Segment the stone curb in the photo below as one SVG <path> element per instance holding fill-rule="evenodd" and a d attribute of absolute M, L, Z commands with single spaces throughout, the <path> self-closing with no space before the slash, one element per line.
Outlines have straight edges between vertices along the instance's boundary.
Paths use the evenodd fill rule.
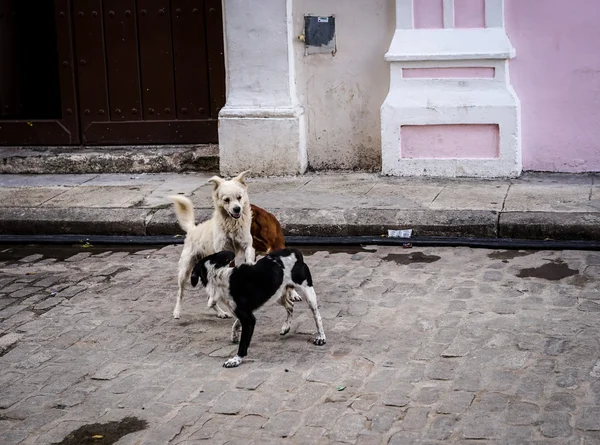
<path fill-rule="evenodd" d="M 550 212 L 502 212 L 499 219 L 499 237 L 504 238 L 539 239 L 574 240 L 600 240 L 600 213 L 590 212 L 583 212 L 579 213 L 573 212 L 568 213 Z"/>
<path fill-rule="evenodd" d="M 490 211 L 434 211 L 410 210 L 404 211 L 371 209 L 349 210 L 338 209 L 332 210 L 297 209 L 270 209 L 280 221 L 285 234 L 289 236 L 378 236 L 387 233 L 387 229 L 411 228 L 421 236 L 455 236 L 478 237 L 496 237 L 497 213 Z M 147 235 L 171 235 L 182 232 L 171 209 L 161 209 L 154 214 L 148 225 Z M 212 209 L 196 209 L 196 219 L 201 220 L 210 217 Z"/>
<path fill-rule="evenodd" d="M 502 212 L 479 210 L 400 210 L 378 209 L 271 209 L 278 218 L 287 236 L 379 236 L 387 233 L 388 229 L 413 229 L 413 236 L 445 237 L 586 240 L 600 240 L 600 213 L 519 212 Z M 0 234 L 23 235 L 56 235 L 60 234 L 144 236 L 153 235 L 173 235 L 182 233 L 172 209 L 116 208 L 3 208 L 0 212 Z M 212 208 L 198 208 L 196 212 L 196 220 L 201 221 L 211 217 Z"/>
<path fill-rule="evenodd" d="M 0 212 L 0 233 L 7 234 L 29 235 L 34 234 L 70 234 L 111 235 L 144 235 L 146 231 L 146 220 L 149 215 L 150 211 L 146 209 L 116 209 L 94 208 L 3 208 Z"/>

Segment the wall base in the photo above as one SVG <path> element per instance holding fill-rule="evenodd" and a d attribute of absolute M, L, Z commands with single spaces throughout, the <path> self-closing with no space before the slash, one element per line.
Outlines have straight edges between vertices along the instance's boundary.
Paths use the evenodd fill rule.
<path fill-rule="evenodd" d="M 307 167 L 307 159 L 305 129 L 305 120 L 303 110 L 299 107 L 287 109 L 278 109 L 236 110 L 224 108 L 220 113 L 219 122 L 220 173 L 224 175 L 235 175 L 244 170 L 251 170 L 253 176 L 290 175 L 301 174 L 305 172 Z"/>
<path fill-rule="evenodd" d="M 465 79 L 460 81 L 423 81 L 417 80 L 403 81 L 393 86 L 381 109 L 382 141 L 382 173 L 386 175 L 405 176 L 459 177 L 497 178 L 518 177 L 522 172 L 520 133 L 520 104 L 513 90 L 503 82 Z M 437 128 L 454 130 L 450 132 L 441 131 L 441 140 L 431 139 L 426 146 L 427 138 L 403 136 L 402 128 L 421 129 L 425 136 L 432 138 L 436 134 L 428 129 Z M 491 135 L 483 134 L 480 138 L 476 130 L 489 127 L 497 128 L 497 142 L 490 140 Z"/>

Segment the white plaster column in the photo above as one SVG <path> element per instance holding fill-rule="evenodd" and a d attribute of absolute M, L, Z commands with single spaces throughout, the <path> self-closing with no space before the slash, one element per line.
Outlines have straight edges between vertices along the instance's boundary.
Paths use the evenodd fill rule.
<path fill-rule="evenodd" d="M 391 71 L 390 90 L 381 108 L 382 160 L 382 173 L 387 175 L 414 176 L 514 177 L 521 173 L 521 124 L 520 103 L 510 83 L 508 60 L 516 55 L 504 28 L 504 0 L 485 0 L 485 27 L 473 28 L 454 28 L 454 1 L 443 0 L 443 27 L 415 29 L 413 0 L 396 0 L 396 30 L 385 60 L 389 62 Z"/>
<path fill-rule="evenodd" d="M 293 42 L 295 37 L 292 27 L 292 0 L 223 0 L 227 82 L 227 101 L 219 116 L 219 134 L 220 168 L 222 175 L 233 175 L 249 168 L 256 175 L 275 175 L 304 173 L 307 163 L 304 111 L 299 105 L 296 93 Z"/>

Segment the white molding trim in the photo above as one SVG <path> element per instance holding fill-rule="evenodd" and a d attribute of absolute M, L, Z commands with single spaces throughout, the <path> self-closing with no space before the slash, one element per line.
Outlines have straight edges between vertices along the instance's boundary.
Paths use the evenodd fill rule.
<path fill-rule="evenodd" d="M 454 28 L 454 0 L 443 0 L 443 22 L 444 28 Z"/>
<path fill-rule="evenodd" d="M 495 27 L 504 28 L 505 24 L 504 19 L 504 0 L 485 0 L 485 21 L 486 27 L 491 28 Z"/>
<path fill-rule="evenodd" d="M 385 56 L 385 60 L 389 62 L 427 60 L 445 60 L 512 59 L 517 54 L 503 28 L 461 29 L 450 29 L 396 29 L 389 49 Z"/>
<path fill-rule="evenodd" d="M 414 21 L 413 17 L 414 15 L 413 0 L 396 0 L 396 29 L 410 29 L 414 27 Z"/>
<path fill-rule="evenodd" d="M 304 110 L 300 105 L 292 107 L 285 107 L 271 108 L 267 107 L 247 108 L 235 108 L 226 106 L 219 111 L 219 118 L 297 118 L 304 114 Z"/>

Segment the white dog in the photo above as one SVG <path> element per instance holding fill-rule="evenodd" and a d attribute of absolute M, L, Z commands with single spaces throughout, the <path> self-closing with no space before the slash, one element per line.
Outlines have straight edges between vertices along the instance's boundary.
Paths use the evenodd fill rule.
<path fill-rule="evenodd" d="M 176 304 L 173 313 L 174 318 L 180 318 L 185 284 L 189 280 L 196 262 L 205 257 L 220 251 L 227 250 L 235 252 L 236 264 L 255 263 L 255 253 L 251 231 L 251 224 L 252 218 L 245 177 L 250 171 L 244 171 L 231 180 L 225 180 L 217 176 L 212 177 L 209 181 L 215 185 L 212 193 L 215 208 L 212 218 L 198 225 L 195 224 L 195 220 L 193 204 L 188 198 L 177 195 L 169 197 L 175 204 L 175 212 L 180 226 L 187 233 L 178 266 L 178 291 Z M 220 318 L 227 318 L 231 316 L 219 308 L 214 299 L 209 297 L 208 307 L 214 309 Z"/>

